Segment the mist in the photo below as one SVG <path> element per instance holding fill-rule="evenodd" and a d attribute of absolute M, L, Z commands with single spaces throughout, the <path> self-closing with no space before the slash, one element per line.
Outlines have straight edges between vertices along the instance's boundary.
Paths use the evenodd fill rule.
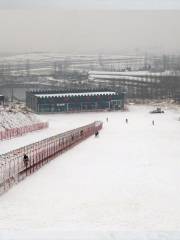
<path fill-rule="evenodd" d="M 149 10 L 141 10 L 137 11 L 127 10 L 78 10 L 42 9 L 6 9 L 0 11 L 0 25 L 1 37 L 0 52 L 21 52 L 44 51 L 76 53 L 117 53 L 127 51 L 139 50 L 143 51 L 172 52 L 180 52 L 180 30 L 179 26 L 180 18 L 180 11 L 172 10 L 159 10 L 155 11 Z"/>
<path fill-rule="evenodd" d="M 62 1 L 56 0 L 0 0 L 0 8 L 9 9 L 14 9 L 35 8 L 39 7 L 44 8 L 55 7 L 59 7 L 67 9 L 115 9 L 168 9 L 180 9 L 180 4 L 179 0 L 125 0 L 127 1 L 121 0 L 60 0 Z"/>

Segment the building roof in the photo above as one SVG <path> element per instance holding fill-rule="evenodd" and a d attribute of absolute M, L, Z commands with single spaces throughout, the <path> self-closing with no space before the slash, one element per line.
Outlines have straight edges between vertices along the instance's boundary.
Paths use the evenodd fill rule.
<path fill-rule="evenodd" d="M 118 93 L 111 91 L 105 91 L 103 92 L 86 92 L 80 93 L 82 92 L 74 93 L 53 93 L 47 94 L 49 93 L 40 94 L 36 94 L 34 95 L 40 98 L 51 97 L 67 97 L 71 96 L 69 97 L 78 96 L 89 96 L 104 95 L 115 95 Z"/>
<path fill-rule="evenodd" d="M 142 71 L 126 71 L 122 72 L 121 70 L 121 72 L 111 71 L 89 71 L 89 75 L 91 76 L 92 75 L 105 75 L 122 76 L 142 76 L 140 77 L 147 76 L 153 77 L 158 76 L 180 76 L 180 71 L 170 71 L 158 72 Z"/>

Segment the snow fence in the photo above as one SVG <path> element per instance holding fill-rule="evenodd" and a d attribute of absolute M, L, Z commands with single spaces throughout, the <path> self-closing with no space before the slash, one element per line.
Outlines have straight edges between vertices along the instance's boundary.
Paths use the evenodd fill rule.
<path fill-rule="evenodd" d="M 56 157 L 87 138 L 95 134 L 102 129 L 103 123 L 98 121 L 97 121 L 87 125 L 83 126 L 79 128 L 74 129 L 64 133 L 56 135 L 38 142 L 23 147 L 9 152 L 0 156 L 0 195 L 6 191 L 14 185 L 33 173 L 43 166 Z M 24 155 L 26 155 L 26 162 L 24 156 Z"/>
<path fill-rule="evenodd" d="M 36 123 L 29 125 L 21 127 L 6 129 L 2 131 L 0 131 L 0 140 L 5 140 L 13 138 L 24 135 L 24 134 L 35 131 L 43 129 L 48 127 L 48 123 L 46 122 L 39 122 L 41 123 Z"/>

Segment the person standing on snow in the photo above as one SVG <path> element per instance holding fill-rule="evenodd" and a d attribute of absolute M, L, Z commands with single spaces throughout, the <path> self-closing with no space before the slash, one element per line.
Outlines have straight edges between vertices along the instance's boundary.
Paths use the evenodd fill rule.
<path fill-rule="evenodd" d="M 125 122 L 126 120 L 126 124 L 128 124 L 128 119 L 126 118 Z"/>
<path fill-rule="evenodd" d="M 28 156 L 25 154 L 24 153 L 23 161 L 26 168 L 27 168 L 29 160 Z"/>
<path fill-rule="evenodd" d="M 99 133 L 99 131 L 95 132 L 95 137 L 98 137 Z"/>

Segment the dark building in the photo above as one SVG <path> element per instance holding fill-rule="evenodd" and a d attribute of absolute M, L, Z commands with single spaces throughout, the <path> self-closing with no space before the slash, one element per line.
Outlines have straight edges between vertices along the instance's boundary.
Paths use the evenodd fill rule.
<path fill-rule="evenodd" d="M 36 91 L 26 92 L 26 106 L 33 110 L 35 112 L 40 113 L 63 112 L 74 112 L 89 111 L 112 110 L 119 110 L 124 108 L 124 93 L 116 91 L 108 90 L 100 89 L 102 90 L 96 89 L 83 89 L 77 90 L 55 91 L 52 90 L 48 91 Z"/>
<path fill-rule="evenodd" d="M 5 97 L 2 95 L 0 95 L 0 105 L 4 105 Z"/>
<path fill-rule="evenodd" d="M 175 102 L 180 103 L 180 91 L 176 90 L 174 96 L 174 98 Z"/>

